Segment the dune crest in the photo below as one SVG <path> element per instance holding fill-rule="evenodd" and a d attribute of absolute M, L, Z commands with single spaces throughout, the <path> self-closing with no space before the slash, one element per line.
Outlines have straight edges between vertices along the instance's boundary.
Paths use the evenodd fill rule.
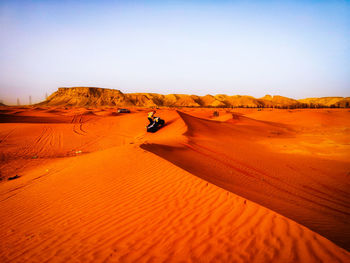
<path fill-rule="evenodd" d="M 175 145 L 149 143 L 141 145 L 141 147 L 158 155 L 189 172 L 232 192 L 261 204 L 294 220 L 321 234 L 349 250 L 350 232 L 348 223 L 350 218 L 349 187 L 347 176 L 350 166 L 349 162 L 344 160 L 331 160 L 313 155 L 303 156 L 273 151 L 262 142 L 267 139 L 271 141 L 282 138 L 286 141 L 297 133 L 291 126 L 269 122 L 256 120 L 243 116 L 236 119 L 234 125 L 228 122 L 219 122 L 198 118 L 178 111 L 187 127 L 186 135 L 188 142 Z M 332 226 L 337 225 L 337 232 Z"/>
<path fill-rule="evenodd" d="M 348 191 L 341 178 L 335 185 L 338 175 L 320 166 L 319 179 L 309 188 L 304 188 L 305 193 L 298 191 L 305 180 L 293 174 L 294 178 L 280 178 L 278 171 L 266 171 L 264 153 L 281 151 L 276 145 L 266 146 L 274 140 L 305 136 L 305 129 L 321 127 L 326 123 L 327 129 L 321 131 L 334 138 L 335 146 L 329 145 L 328 150 L 347 142 L 338 134 L 345 134 L 344 128 L 349 126 L 348 111 L 343 109 L 325 110 L 271 110 L 261 111 L 246 109 L 235 111 L 220 109 L 183 109 L 188 114 L 178 113 L 172 109 L 159 109 L 156 114 L 166 120 L 166 125 L 155 134 L 145 133 L 148 109 L 130 108 L 131 114 L 117 114 L 115 108 L 54 108 L 50 107 L 20 108 L 9 107 L 0 111 L 0 170 L 8 175 L 19 174 L 18 178 L 0 182 L 0 262 L 231 262 L 350 262 L 350 253 L 339 246 L 348 241 L 347 230 L 343 228 L 341 214 L 320 206 L 320 197 L 323 205 L 347 212 L 344 208 L 348 203 Z M 335 225 L 324 224 L 338 234 L 343 230 L 343 235 L 333 242 L 304 226 L 308 220 L 314 220 L 312 213 L 307 212 L 311 217 L 301 224 L 260 205 L 267 198 L 277 207 L 282 205 L 289 209 L 301 200 L 306 210 L 321 209 L 325 214 L 326 224 L 329 214 L 338 218 Z M 285 191 L 294 191 L 298 198 L 286 202 L 290 196 Z M 259 191 L 261 186 L 269 183 L 269 192 Z M 299 197 L 312 198 L 315 202 L 314 206 Z M 303 168 L 303 163 L 296 163 L 295 169 Z M 324 165 L 332 167 L 333 162 L 328 160 Z M 12 122 L 6 116 L 18 116 Z M 195 170 L 191 165 L 202 164 Z M 257 198 L 255 202 L 244 197 Z M 337 157 L 333 160 L 338 162 L 343 159 Z M 276 202 L 276 194 L 282 201 Z M 328 183 L 324 187 L 318 183 Z M 248 156 L 252 162 L 247 163 Z"/>

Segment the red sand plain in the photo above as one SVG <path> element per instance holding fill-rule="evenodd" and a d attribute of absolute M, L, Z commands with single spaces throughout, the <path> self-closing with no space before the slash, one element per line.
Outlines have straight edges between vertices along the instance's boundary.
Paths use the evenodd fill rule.
<path fill-rule="evenodd" d="M 350 198 L 350 113 L 348 109 L 263 110 L 251 109 L 218 110 L 219 116 L 213 117 L 213 109 L 160 109 L 156 114 L 166 120 L 167 125 L 153 135 L 145 132 L 147 109 L 133 109 L 131 114 L 116 114 L 114 108 L 77 108 L 1 107 L 0 112 L 0 165 L 2 181 L 0 187 L 0 262 L 350 262 Z M 21 177 L 14 180 L 6 180 L 16 174 Z"/>

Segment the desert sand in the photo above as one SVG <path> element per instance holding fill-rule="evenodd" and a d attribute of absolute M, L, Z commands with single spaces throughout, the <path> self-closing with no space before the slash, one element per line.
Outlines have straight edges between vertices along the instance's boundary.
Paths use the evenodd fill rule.
<path fill-rule="evenodd" d="M 0 107 L 0 167 L 1 171 L 0 194 L 0 262 L 350 262 L 350 157 L 350 109 L 298 109 L 292 110 L 262 109 L 216 109 L 218 116 L 213 116 L 214 109 L 196 108 L 165 108 L 157 110 L 157 115 L 165 119 L 166 125 L 154 134 L 146 133 L 148 108 L 131 108 L 131 114 L 116 114 L 116 108 L 12 107 Z M 16 175 L 20 178 L 8 180 Z"/>

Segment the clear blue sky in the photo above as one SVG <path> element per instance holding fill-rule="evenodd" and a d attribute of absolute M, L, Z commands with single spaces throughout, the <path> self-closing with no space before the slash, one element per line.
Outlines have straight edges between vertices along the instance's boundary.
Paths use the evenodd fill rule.
<path fill-rule="evenodd" d="M 22 103 L 28 103 L 28 95 L 32 96 L 34 102 L 42 100 L 46 92 L 50 94 L 61 86 L 94 86 L 119 89 L 125 92 L 185 93 L 202 95 L 209 94 L 243 94 L 260 97 L 266 94 L 281 95 L 296 98 L 328 96 L 350 96 L 350 1 L 96 1 L 31 1 L 1 0 L 0 8 L 0 98 L 7 103 L 15 103 L 18 96 Z"/>

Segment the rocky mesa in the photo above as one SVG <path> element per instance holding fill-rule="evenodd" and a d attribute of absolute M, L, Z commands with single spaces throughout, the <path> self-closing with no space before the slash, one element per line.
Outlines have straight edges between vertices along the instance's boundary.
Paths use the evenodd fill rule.
<path fill-rule="evenodd" d="M 38 104 L 44 106 L 73 106 L 86 107 L 107 106 L 128 107 L 132 106 L 143 107 L 229 107 L 286 108 L 308 108 L 331 107 L 339 107 L 344 108 L 350 106 L 350 97 L 335 97 L 309 98 L 297 100 L 277 95 L 273 96 L 267 95 L 261 98 L 255 98 L 251 96 L 243 95 L 237 95 L 231 96 L 223 94 L 202 96 L 183 94 L 170 94 L 166 95 L 154 93 L 124 93 L 119 90 L 93 87 L 61 87 L 44 101 Z"/>

